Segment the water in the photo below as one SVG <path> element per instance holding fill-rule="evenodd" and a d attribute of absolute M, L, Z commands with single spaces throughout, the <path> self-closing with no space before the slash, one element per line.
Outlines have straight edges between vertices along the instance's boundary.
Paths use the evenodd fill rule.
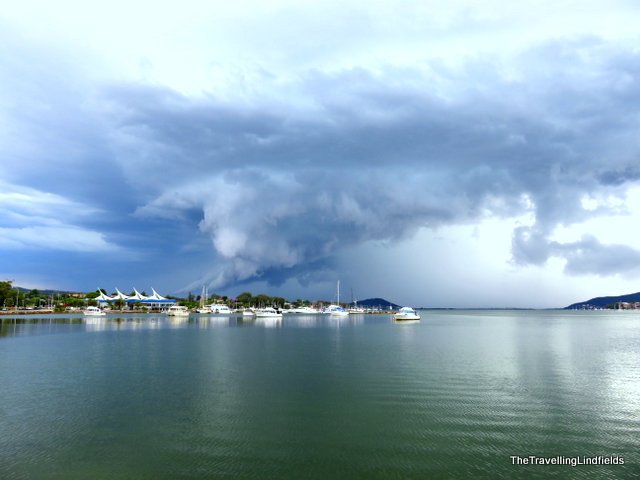
<path fill-rule="evenodd" d="M 335 320 L 324 317 L 285 317 L 280 323 L 194 317 L 184 321 L 148 316 L 125 316 L 85 321 L 79 317 L 57 316 L 3 318 L 0 330 L 0 479 L 137 479 L 192 478 L 277 479 L 572 478 L 640 478 L 640 312 L 488 311 L 424 311 L 419 324 L 398 325 L 382 314 Z M 621 455 L 625 465 L 512 465 L 511 455 L 582 457 Z"/>

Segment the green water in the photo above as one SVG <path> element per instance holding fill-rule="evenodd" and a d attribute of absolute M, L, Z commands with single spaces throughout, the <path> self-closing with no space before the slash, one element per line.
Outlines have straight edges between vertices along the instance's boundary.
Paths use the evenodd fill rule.
<path fill-rule="evenodd" d="M 162 317 L 130 316 L 84 322 L 80 317 L 3 318 L 0 330 L 0 479 L 171 479 L 175 478 L 292 479 L 555 478 L 640 478 L 640 312 L 490 311 L 422 311 L 422 323 L 407 325 L 393 324 L 387 316 L 362 316 L 336 320 L 325 317 L 286 317 L 280 322 L 243 322 L 238 318 L 218 319 L 192 316 L 188 321 L 170 321 Z M 625 465 L 512 465 L 511 455 L 558 457 L 623 456 Z"/>

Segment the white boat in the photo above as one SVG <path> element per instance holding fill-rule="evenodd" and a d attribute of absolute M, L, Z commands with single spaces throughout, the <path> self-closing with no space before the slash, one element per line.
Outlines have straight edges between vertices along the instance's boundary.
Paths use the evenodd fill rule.
<path fill-rule="evenodd" d="M 323 313 L 328 314 L 332 316 L 348 316 L 349 312 L 339 305 L 331 304 L 323 310 Z"/>
<path fill-rule="evenodd" d="M 253 309 L 248 308 L 244 308 L 241 313 L 243 317 L 252 317 L 256 315 Z"/>
<path fill-rule="evenodd" d="M 87 306 L 83 311 L 83 315 L 88 316 L 104 316 L 107 314 L 98 308 L 99 307 L 93 306 Z"/>
<path fill-rule="evenodd" d="M 397 313 L 393 314 L 393 319 L 396 321 L 416 321 L 420 320 L 420 317 L 413 308 L 409 307 L 402 307 Z"/>
<path fill-rule="evenodd" d="M 332 316 L 348 316 L 349 312 L 340 306 L 340 282 L 338 279 L 337 286 L 337 304 L 332 304 L 327 307 L 323 310 L 323 313 L 328 314 Z"/>
<path fill-rule="evenodd" d="M 303 306 L 301 307 L 293 308 L 286 311 L 285 313 L 291 314 L 306 315 L 314 315 L 322 313 L 321 311 L 312 307 L 307 306 Z"/>
<path fill-rule="evenodd" d="M 275 309 L 271 307 L 265 307 L 267 308 L 263 308 L 255 309 L 255 316 L 258 318 L 278 318 L 282 317 L 282 313 L 279 312 Z"/>
<path fill-rule="evenodd" d="M 172 305 L 166 312 L 168 316 L 188 316 L 189 314 L 188 308 L 186 306 L 176 305 Z"/>
<path fill-rule="evenodd" d="M 222 304 L 211 304 L 206 306 L 206 307 L 210 309 L 210 313 L 214 314 L 223 315 L 232 315 L 233 313 L 231 309 L 226 305 Z"/>
<path fill-rule="evenodd" d="M 348 310 L 349 314 L 362 314 L 366 313 L 365 309 L 362 307 L 358 307 L 357 302 L 358 301 L 353 298 L 353 290 L 351 291 L 352 301 L 352 305 Z"/>
<path fill-rule="evenodd" d="M 199 308 L 196 309 L 196 312 L 202 314 L 208 314 L 212 313 L 212 312 L 208 305 L 206 305 L 207 297 L 208 299 L 208 294 L 207 290 L 205 286 L 203 286 L 203 289 L 200 298 L 200 304 Z"/>

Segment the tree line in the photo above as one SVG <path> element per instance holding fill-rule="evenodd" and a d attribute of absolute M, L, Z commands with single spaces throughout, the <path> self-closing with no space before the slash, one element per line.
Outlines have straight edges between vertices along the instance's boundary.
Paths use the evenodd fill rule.
<path fill-rule="evenodd" d="M 103 293 L 112 296 L 117 292 L 108 293 L 106 289 L 101 288 L 95 291 L 87 292 L 82 296 L 69 292 L 65 293 L 59 292 L 54 294 L 41 292 L 38 288 L 27 291 L 13 287 L 11 280 L 0 281 L 0 308 L 43 308 L 47 307 L 59 310 L 68 307 L 83 307 L 87 305 L 97 305 L 96 297 Z M 243 308 L 272 306 L 281 308 L 290 303 L 293 307 L 309 306 L 313 303 L 308 300 L 300 299 L 289 301 L 282 297 L 263 294 L 254 295 L 249 291 L 240 293 L 235 299 L 227 296 L 214 294 L 208 296 L 206 304 L 217 303 L 224 304 L 234 308 Z M 192 308 L 201 303 L 201 297 L 190 292 L 187 297 L 166 296 L 168 298 L 175 299 L 177 303 Z M 123 308 L 126 304 L 123 300 L 119 299 L 114 301 L 112 305 L 119 309 Z M 143 308 L 142 303 L 132 304 L 133 308 Z M 132 296 L 136 293 L 132 291 L 128 294 Z M 146 291 L 140 294 L 147 296 Z"/>
<path fill-rule="evenodd" d="M 54 295 L 43 292 L 37 289 L 27 291 L 13 287 L 11 280 L 0 281 L 0 308 L 6 309 L 9 308 L 26 308 L 53 307 L 54 304 L 61 299 L 62 295 L 58 294 Z M 85 304 L 83 300 L 84 299 L 69 297 L 68 302 L 71 304 L 81 306 Z"/>

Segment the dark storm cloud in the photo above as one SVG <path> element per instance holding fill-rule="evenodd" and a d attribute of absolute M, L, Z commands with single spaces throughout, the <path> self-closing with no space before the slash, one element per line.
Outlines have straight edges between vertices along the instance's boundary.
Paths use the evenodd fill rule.
<path fill-rule="evenodd" d="M 549 240 L 556 226 L 580 222 L 592 216 L 614 213 L 604 205 L 593 211 L 583 208 L 584 197 L 595 193 L 624 196 L 624 186 L 637 181 L 639 87 L 637 77 L 640 61 L 636 54 L 593 39 L 578 42 L 550 44 L 527 54 L 507 69 L 481 59 L 454 70 L 430 63 L 411 69 L 388 68 L 374 72 L 362 68 L 335 73 L 312 72 L 279 90 L 277 100 L 256 97 L 238 104 L 219 97 L 189 98 L 165 88 L 121 85 L 107 92 L 120 152 L 129 163 L 148 172 L 143 182 L 152 200 L 138 210 L 139 215 L 181 218 L 185 212 L 202 212 L 201 227 L 227 265 L 214 281 L 221 285 L 257 277 L 267 278 L 270 272 L 304 271 L 304 266 L 328 258 L 341 248 L 368 240 L 403 239 L 422 227 L 476 222 L 488 216 L 513 216 L 533 211 L 536 224 L 514 231 L 513 254 L 516 264 L 542 264 L 552 255 L 567 259 L 567 271 L 612 274 L 624 269 L 618 261 L 603 261 L 624 254 L 633 262 L 637 253 L 628 247 L 601 245 L 591 238 L 583 244 L 562 245 Z"/>
<path fill-rule="evenodd" d="M 551 257 L 564 258 L 567 272 L 611 274 L 631 271 L 638 252 L 622 245 L 602 245 L 595 236 L 564 245 L 551 239 L 556 226 L 580 222 L 595 215 L 619 214 L 605 205 L 591 210 L 583 207 L 584 196 L 620 196 L 640 179 L 637 163 L 639 151 L 640 60 L 633 50 L 594 39 L 552 43 L 527 52 L 506 65 L 481 57 L 451 66 L 436 62 L 418 63 L 414 66 L 301 71 L 294 79 L 271 71 L 261 77 L 261 83 L 242 97 L 217 92 L 192 97 L 159 85 L 105 82 L 96 83 L 73 59 L 28 48 L 7 34 L 0 46 L 1 118 L 6 126 L 2 140 L 1 180 L 14 185 L 30 185 L 38 195 L 54 194 L 63 204 L 101 214 L 73 215 L 73 228 L 84 228 L 104 242 L 167 253 L 192 241 L 198 249 L 202 238 L 190 240 L 189 228 L 198 228 L 211 242 L 218 259 L 201 274 L 219 286 L 261 279 L 279 284 L 291 277 L 307 282 L 333 268 L 332 257 L 343 249 L 371 240 L 395 240 L 408 237 L 420 228 L 475 223 L 487 217 L 512 217 L 532 212 L 535 223 L 514 230 L 512 246 L 514 263 L 541 265 Z M 62 223 L 72 217 L 50 209 Z"/>

